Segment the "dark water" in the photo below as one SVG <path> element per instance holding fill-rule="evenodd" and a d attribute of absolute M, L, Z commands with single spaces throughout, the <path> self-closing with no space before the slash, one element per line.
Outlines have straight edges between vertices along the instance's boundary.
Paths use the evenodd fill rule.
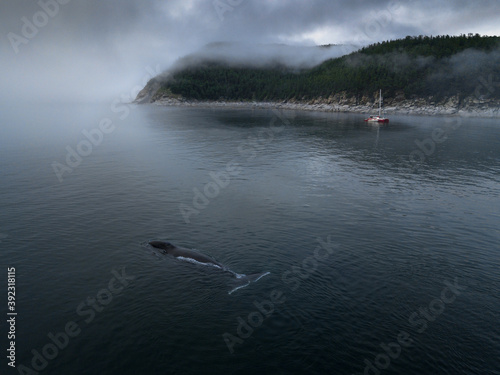
<path fill-rule="evenodd" d="M 363 116 L 288 112 L 140 107 L 52 106 L 2 110 L 0 202 L 0 234 L 4 291 L 7 283 L 7 266 L 16 268 L 16 366 L 39 367 L 41 374 L 353 374 L 500 374 L 500 216 L 500 126 L 497 120 L 392 116 L 390 125 L 378 128 L 363 123 Z M 154 238 L 203 251 L 238 273 L 268 272 L 272 274 L 228 296 L 229 275 L 218 270 L 155 255 L 144 244 Z M 67 147 L 86 156 L 72 160 L 58 179 L 52 163 L 66 164 Z M 106 117 L 112 121 L 100 139 L 95 130 Z M 10 368 L 4 355 L 1 373 L 31 373 Z M 84 129 L 94 134 L 94 147 L 85 142 Z M 2 325 L 2 349 L 8 349 L 6 325 Z"/>

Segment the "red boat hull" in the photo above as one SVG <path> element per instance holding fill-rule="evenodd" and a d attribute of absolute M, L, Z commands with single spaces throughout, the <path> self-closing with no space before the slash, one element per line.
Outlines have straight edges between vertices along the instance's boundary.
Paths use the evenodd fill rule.
<path fill-rule="evenodd" d="M 366 119 L 363 121 L 368 122 L 385 123 L 389 123 L 389 119 L 388 118 L 372 119 L 368 118 L 370 119 Z"/>

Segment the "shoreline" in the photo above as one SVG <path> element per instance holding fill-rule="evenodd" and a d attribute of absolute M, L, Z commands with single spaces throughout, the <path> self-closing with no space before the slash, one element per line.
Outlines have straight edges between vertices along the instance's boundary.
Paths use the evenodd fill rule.
<path fill-rule="evenodd" d="M 359 113 L 368 116 L 379 111 L 372 106 L 366 105 L 338 104 L 331 104 L 319 102 L 262 102 L 226 101 L 203 101 L 169 98 L 164 97 L 151 102 L 150 104 L 165 106 L 210 108 L 247 109 L 279 109 L 305 111 L 313 111 L 343 113 Z M 500 118 L 500 106 L 491 107 L 487 104 L 470 106 L 463 108 L 459 108 L 453 105 L 436 105 L 420 103 L 410 100 L 399 103 L 386 106 L 383 111 L 383 115 L 417 115 L 440 116 L 476 117 L 483 118 Z"/>

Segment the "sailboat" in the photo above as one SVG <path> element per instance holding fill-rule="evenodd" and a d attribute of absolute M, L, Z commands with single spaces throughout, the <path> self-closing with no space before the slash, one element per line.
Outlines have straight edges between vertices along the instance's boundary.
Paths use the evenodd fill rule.
<path fill-rule="evenodd" d="M 381 113 L 382 103 L 382 97 L 381 90 L 380 88 L 379 99 L 379 108 L 378 115 L 372 115 L 368 118 L 363 121 L 369 122 L 386 123 L 390 122 L 389 121 L 389 119 L 384 117 L 383 118 Z"/>

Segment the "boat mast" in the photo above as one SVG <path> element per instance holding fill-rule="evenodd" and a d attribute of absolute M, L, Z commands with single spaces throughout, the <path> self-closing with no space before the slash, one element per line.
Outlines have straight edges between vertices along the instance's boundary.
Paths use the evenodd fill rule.
<path fill-rule="evenodd" d="M 379 117 L 381 117 L 381 109 L 382 101 L 381 90 L 380 88 L 379 99 Z"/>

